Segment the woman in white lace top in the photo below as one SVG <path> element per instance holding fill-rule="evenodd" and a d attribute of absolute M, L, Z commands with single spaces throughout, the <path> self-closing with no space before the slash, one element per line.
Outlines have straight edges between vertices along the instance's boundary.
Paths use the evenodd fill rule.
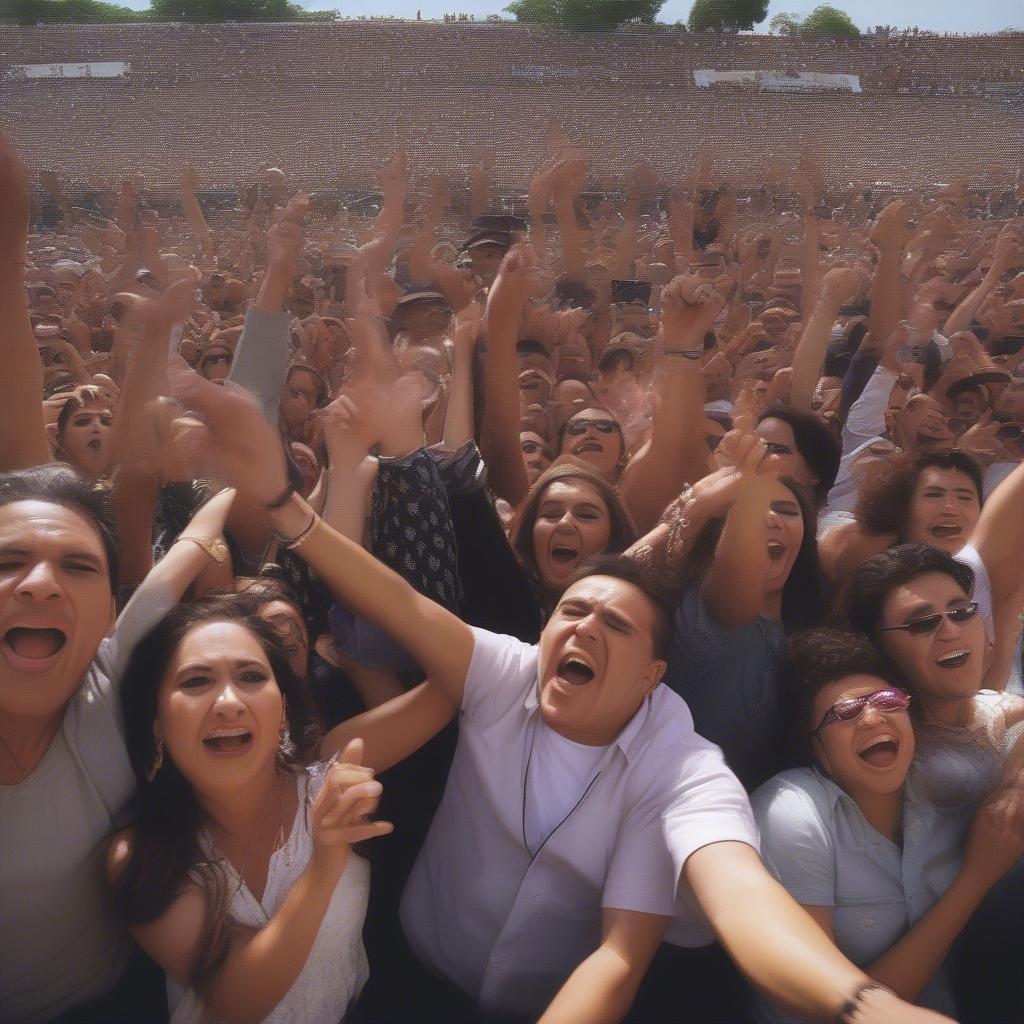
<path fill-rule="evenodd" d="M 139 782 L 134 826 L 114 838 L 107 861 L 115 900 L 136 940 L 167 973 L 172 1022 L 179 1024 L 245 1021 L 339 1024 L 359 994 L 369 974 L 361 937 L 369 886 L 369 865 L 351 849 L 353 843 L 390 832 L 390 824 L 369 821 L 382 791 L 371 770 L 361 765 L 361 742 L 353 739 L 340 755 L 330 733 L 321 742 L 312 724 L 307 697 L 275 635 L 262 622 L 245 617 L 230 596 L 177 607 L 137 646 L 126 674 L 123 705 L 129 754 Z"/>

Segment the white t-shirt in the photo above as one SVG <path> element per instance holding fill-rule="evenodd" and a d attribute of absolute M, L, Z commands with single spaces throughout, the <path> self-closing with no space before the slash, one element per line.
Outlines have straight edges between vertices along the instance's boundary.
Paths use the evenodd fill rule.
<path fill-rule="evenodd" d="M 534 855 L 544 842 L 580 801 L 594 777 L 598 765 L 607 750 L 607 746 L 588 746 L 571 741 L 552 730 L 546 728 L 538 731 L 527 765 L 527 791 L 525 821 L 527 846 Z"/>
<path fill-rule="evenodd" d="M 683 866 L 695 850 L 718 841 L 740 841 L 757 848 L 758 836 L 746 794 L 715 746 L 695 733 L 686 702 L 664 685 L 657 687 L 598 760 L 592 782 L 534 855 L 526 835 L 527 773 L 531 747 L 546 729 L 539 708 L 536 646 L 474 628 L 474 649 L 464 688 L 458 744 L 443 797 L 403 895 L 400 918 L 415 955 L 475 999 L 488 1012 L 539 1016 L 571 972 L 600 945 L 602 907 L 629 910 L 673 918 L 667 939 L 681 945 L 702 946 L 715 937 L 692 893 L 681 882 Z"/>

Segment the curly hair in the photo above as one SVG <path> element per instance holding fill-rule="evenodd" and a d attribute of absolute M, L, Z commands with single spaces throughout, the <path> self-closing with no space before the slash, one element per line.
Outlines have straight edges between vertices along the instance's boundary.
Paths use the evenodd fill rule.
<path fill-rule="evenodd" d="M 894 534 L 900 543 L 906 539 L 914 493 L 921 475 L 928 467 L 961 472 L 970 479 L 977 493 L 979 504 L 983 501 L 983 478 L 981 468 L 971 456 L 960 450 L 942 449 L 922 453 L 908 452 L 877 465 L 862 483 L 855 516 L 869 532 L 877 535 Z"/>

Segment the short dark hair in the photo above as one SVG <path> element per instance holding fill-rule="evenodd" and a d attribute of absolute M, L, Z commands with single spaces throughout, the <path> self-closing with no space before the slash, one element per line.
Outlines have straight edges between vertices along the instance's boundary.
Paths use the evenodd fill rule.
<path fill-rule="evenodd" d="M 980 504 L 983 500 L 983 478 L 980 466 L 969 454 L 955 449 L 943 449 L 920 453 L 909 452 L 874 467 L 872 472 L 862 483 L 855 517 L 871 532 L 877 534 L 893 533 L 901 540 L 906 536 L 913 495 L 919 479 L 925 468 L 935 468 L 960 471 L 970 479 L 976 491 Z"/>
<path fill-rule="evenodd" d="M 898 667 L 863 634 L 821 628 L 797 633 L 790 639 L 785 681 L 786 687 L 791 694 L 795 729 L 804 746 L 809 742 L 812 726 L 811 715 L 814 702 L 821 691 L 830 684 L 850 676 L 862 674 L 876 676 L 895 686 L 905 687 L 905 680 Z"/>
<path fill-rule="evenodd" d="M 847 597 L 847 616 L 850 626 L 876 640 L 884 604 L 891 593 L 899 587 L 923 575 L 930 573 L 942 573 L 952 578 L 968 596 L 973 594 L 975 578 L 972 568 L 944 551 L 924 544 L 900 544 L 870 558 L 856 569 L 851 579 Z"/>
<path fill-rule="evenodd" d="M 103 546 L 107 561 L 108 573 L 112 592 L 117 593 L 119 574 L 119 543 L 108 492 L 98 488 L 82 477 L 67 464 L 51 463 L 0 474 L 0 506 L 16 502 L 34 500 L 60 505 L 81 516 L 95 528 Z"/>
<path fill-rule="evenodd" d="M 798 450 L 819 482 L 814 489 L 814 499 L 819 508 L 823 506 L 837 476 L 841 458 L 841 447 L 825 422 L 816 414 L 796 409 L 791 406 L 776 402 L 768 406 L 757 419 L 758 426 L 767 418 L 779 419 L 790 426 Z"/>
<path fill-rule="evenodd" d="M 647 570 L 629 556 L 622 554 L 604 553 L 589 557 L 582 562 L 571 578 L 569 586 L 592 576 L 607 576 L 629 583 L 642 592 L 647 599 L 654 613 L 651 637 L 653 651 L 656 657 L 663 660 L 667 658 L 671 636 L 672 613 L 668 606 L 659 596 Z"/>
<path fill-rule="evenodd" d="M 621 364 L 628 372 L 634 368 L 635 360 L 633 352 L 625 347 L 616 347 L 607 349 L 598 360 L 598 369 L 603 372 L 608 372 Z"/>

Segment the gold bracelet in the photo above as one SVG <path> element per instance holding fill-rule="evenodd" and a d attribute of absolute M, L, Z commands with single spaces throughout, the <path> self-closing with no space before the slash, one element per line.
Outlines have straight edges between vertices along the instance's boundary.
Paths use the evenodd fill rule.
<path fill-rule="evenodd" d="M 225 542 L 221 539 L 207 540 L 187 535 L 180 535 L 175 542 L 188 541 L 193 543 L 200 547 L 208 557 L 218 564 L 223 564 L 227 559 L 229 551 Z"/>
<path fill-rule="evenodd" d="M 286 538 L 275 532 L 273 534 L 274 539 L 284 548 L 288 550 L 293 550 L 306 540 L 320 520 L 320 517 L 314 512 L 309 523 L 299 534 L 292 538 Z"/>

